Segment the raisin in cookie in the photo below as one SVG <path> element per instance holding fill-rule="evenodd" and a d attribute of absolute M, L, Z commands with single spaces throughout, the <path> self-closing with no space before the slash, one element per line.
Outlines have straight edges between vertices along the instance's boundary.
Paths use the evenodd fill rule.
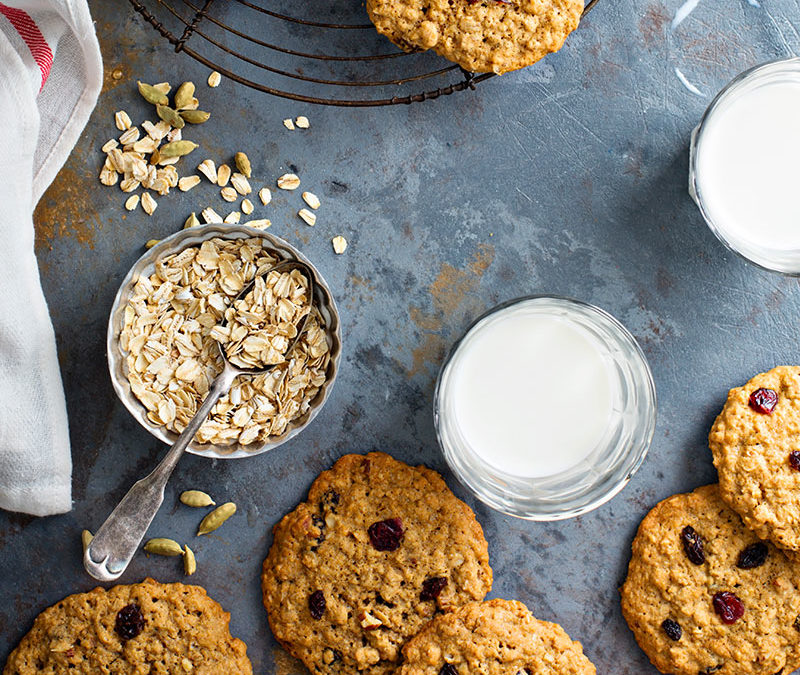
<path fill-rule="evenodd" d="M 396 675 L 518 675 L 594 675 L 597 671 L 584 654 L 580 643 L 572 641 L 560 625 L 536 619 L 521 602 L 495 599 L 490 601 L 469 603 L 453 612 L 438 616 L 424 627 L 403 649 L 404 661 Z"/>
<path fill-rule="evenodd" d="M 407 52 L 432 49 L 442 56 L 457 63 L 467 71 L 504 73 L 530 65 L 550 53 L 560 49 L 569 33 L 577 28 L 583 9 L 583 0 L 367 0 L 367 12 L 378 31 Z"/>
<path fill-rule="evenodd" d="M 484 535 L 471 510 L 451 493 L 439 474 L 422 466 L 411 467 L 381 452 L 364 455 L 346 455 L 316 479 L 305 502 L 283 518 L 274 528 L 274 540 L 263 566 L 262 583 L 264 602 L 273 633 L 291 654 L 301 659 L 313 673 L 390 673 L 396 668 L 402 645 L 436 614 L 484 597 L 491 588 L 492 575 Z"/>
<path fill-rule="evenodd" d="M 780 366 L 753 378 L 743 387 L 732 389 L 709 434 L 709 443 L 718 472 L 722 497 L 760 537 L 770 540 L 780 547 L 792 551 L 800 551 L 800 367 Z"/>
<path fill-rule="evenodd" d="M 657 504 L 643 520 L 633 543 L 633 553 L 626 580 L 621 590 L 623 614 L 640 646 L 659 670 L 676 675 L 764 675 L 789 674 L 800 665 L 800 566 L 771 544 L 761 541 L 723 501 L 717 484 L 697 488 L 693 493 L 675 495 Z"/>
<path fill-rule="evenodd" d="M 72 595 L 41 613 L 28 633 L 9 657 L 2 675 L 56 674 L 95 675 L 99 673 L 167 675 L 181 673 L 197 675 L 252 675 L 252 668 L 243 642 L 231 637 L 228 626 L 230 617 L 202 588 L 178 583 L 163 584 L 147 579 L 143 583 L 116 586 L 108 590 L 97 588 L 89 592 Z"/>

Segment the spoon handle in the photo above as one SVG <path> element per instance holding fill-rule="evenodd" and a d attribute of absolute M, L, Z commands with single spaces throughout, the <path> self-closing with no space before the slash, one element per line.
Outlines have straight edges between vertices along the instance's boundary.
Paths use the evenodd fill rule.
<path fill-rule="evenodd" d="M 134 484 L 101 526 L 84 553 L 84 567 L 91 576 L 101 581 L 112 581 L 121 576 L 134 556 L 147 530 L 163 501 L 165 486 L 180 458 L 216 403 L 230 387 L 237 374 L 236 370 L 227 365 L 213 382 L 206 397 L 194 416 L 156 468 L 147 476 Z"/>

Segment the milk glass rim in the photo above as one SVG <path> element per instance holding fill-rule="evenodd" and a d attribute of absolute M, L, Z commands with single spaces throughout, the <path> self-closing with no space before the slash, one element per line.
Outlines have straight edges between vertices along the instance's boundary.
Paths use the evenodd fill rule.
<path fill-rule="evenodd" d="M 452 346 L 444 359 L 438 375 L 434 393 L 434 424 L 438 441 L 446 461 L 460 482 L 480 500 L 495 510 L 519 518 L 536 521 L 557 521 L 575 517 L 589 512 L 608 502 L 625 487 L 645 460 L 654 434 L 657 411 L 657 401 L 655 385 L 647 359 L 635 338 L 615 317 L 597 306 L 566 296 L 550 294 L 531 294 L 505 301 L 491 308 L 472 321 Z M 467 337 L 485 320 L 510 308 L 537 300 L 552 301 L 562 309 L 582 312 L 581 318 L 592 317 L 597 325 L 607 328 L 618 344 L 613 345 L 623 351 L 627 363 L 636 366 L 632 372 L 636 375 L 627 382 L 637 388 L 638 413 L 635 426 L 626 437 L 627 448 L 611 475 L 599 476 L 595 484 L 587 483 L 588 491 L 575 498 L 561 498 L 556 495 L 544 500 L 552 508 L 547 510 L 532 508 L 529 502 L 508 490 L 503 490 L 503 486 L 533 486 L 536 482 L 549 481 L 572 470 L 551 477 L 529 478 L 515 476 L 479 460 L 478 466 L 471 466 L 466 462 L 467 452 L 463 447 L 454 447 L 442 419 L 442 397 L 445 392 L 445 378 L 450 364 Z M 622 415 L 622 425 L 626 418 Z"/>
<path fill-rule="evenodd" d="M 776 250 L 753 245 L 753 249 L 764 254 L 760 260 L 755 259 L 740 249 L 740 247 L 724 234 L 721 227 L 715 223 L 705 208 L 697 179 L 697 162 L 699 150 L 706 124 L 722 103 L 740 87 L 756 77 L 780 65 L 792 65 L 798 67 L 800 74 L 800 56 L 793 56 L 774 59 L 754 66 L 740 73 L 730 80 L 712 99 L 691 135 L 689 173 L 689 189 L 690 195 L 700 211 L 705 223 L 715 236 L 727 249 L 748 262 L 762 269 L 788 276 L 800 276 L 800 258 L 794 267 L 788 267 L 779 263 L 770 263 L 769 255 Z"/>

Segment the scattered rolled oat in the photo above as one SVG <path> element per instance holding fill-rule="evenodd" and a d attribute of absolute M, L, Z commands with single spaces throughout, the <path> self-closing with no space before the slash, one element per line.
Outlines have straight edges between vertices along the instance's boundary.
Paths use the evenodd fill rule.
<path fill-rule="evenodd" d="M 136 142 L 139 138 L 141 133 L 138 127 L 132 126 L 125 130 L 119 137 L 119 143 L 123 144 L 123 146 L 127 146 L 132 144 Z M 133 150 L 130 147 L 129 150 Z"/>
<path fill-rule="evenodd" d="M 187 229 L 193 227 L 201 225 L 195 213 L 196 212 L 192 212 L 190 216 L 185 221 L 183 229 Z"/>
<path fill-rule="evenodd" d="M 242 174 L 237 172 L 232 175 L 231 180 L 231 184 L 240 195 L 245 196 L 252 192 L 251 186 L 247 178 Z"/>
<path fill-rule="evenodd" d="M 202 216 L 206 224 L 215 223 L 222 223 L 223 221 L 222 217 L 211 207 L 207 207 L 201 212 L 201 216 Z"/>
<path fill-rule="evenodd" d="M 217 172 L 217 185 L 223 187 L 227 185 L 229 181 L 231 174 L 231 169 L 227 164 L 223 164 L 218 167 Z"/>
<path fill-rule="evenodd" d="M 257 229 L 265 229 L 271 227 L 271 221 L 268 219 L 255 219 L 244 222 L 246 223 L 243 224 Z"/>
<path fill-rule="evenodd" d="M 214 161 L 210 159 L 206 159 L 198 165 L 197 169 L 204 175 L 206 176 L 211 183 L 216 184 L 218 179 L 218 173 Z"/>
<path fill-rule="evenodd" d="M 119 143 L 116 139 L 111 139 L 102 146 L 101 151 L 107 153 L 114 149 L 118 147 Z"/>
<path fill-rule="evenodd" d="M 138 194 L 134 194 L 129 197 L 125 202 L 125 207 L 128 211 L 132 211 L 136 209 L 139 204 L 140 198 Z"/>
<path fill-rule="evenodd" d="M 118 130 L 123 131 L 128 130 L 131 126 L 132 122 L 128 114 L 123 110 L 122 110 L 115 113 L 115 124 Z"/>
<path fill-rule="evenodd" d="M 310 125 L 307 117 L 303 116 L 298 116 L 295 121 L 295 125 L 299 128 L 304 129 L 308 129 Z"/>
<path fill-rule="evenodd" d="M 347 240 L 341 235 L 333 237 L 332 242 L 333 249 L 336 254 L 343 254 L 347 248 L 348 244 Z"/>
<path fill-rule="evenodd" d="M 303 208 L 298 213 L 299 217 L 303 220 L 310 226 L 314 226 L 316 222 L 316 215 L 311 211 L 307 209 Z"/>
<path fill-rule="evenodd" d="M 192 175 L 180 178 L 178 182 L 178 186 L 180 190 L 185 192 L 190 190 L 201 182 L 201 178 L 196 175 Z"/>
<path fill-rule="evenodd" d="M 271 201 L 272 196 L 270 188 L 264 187 L 259 191 L 258 195 L 263 205 L 268 205 Z"/>
<path fill-rule="evenodd" d="M 278 261 L 269 254 L 269 243 L 258 238 L 230 240 L 214 239 L 159 259 L 151 276 L 142 275 L 135 285 L 124 315 L 120 344 L 126 355 L 131 390 L 147 409 L 150 421 L 177 433 L 183 430 L 205 397 L 211 381 L 222 370 L 222 360 L 211 332 L 220 322 L 233 299 L 243 287 L 257 276 L 265 275 Z M 328 340 L 320 314 L 312 308 L 304 331 L 289 358 L 278 364 L 269 373 L 236 381 L 228 394 L 221 398 L 197 434 L 198 442 L 222 445 L 236 442 L 245 445 L 283 434 L 291 421 L 304 415 L 326 379 L 326 372 L 330 356 Z"/>
<path fill-rule="evenodd" d="M 286 128 L 290 130 L 294 130 L 295 129 L 294 122 L 289 118 L 283 120 L 283 123 Z"/>
<path fill-rule="evenodd" d="M 318 197 L 313 193 L 306 191 L 302 193 L 302 197 L 308 206 L 315 210 L 320 207 L 320 201 Z"/>
<path fill-rule="evenodd" d="M 149 215 L 153 214 L 157 207 L 157 203 L 153 197 L 151 196 L 149 192 L 143 192 L 141 199 L 141 204 L 144 211 Z"/>
<path fill-rule="evenodd" d="M 214 88 L 218 87 L 221 82 L 221 75 L 218 71 L 213 71 L 208 78 L 208 86 Z"/>
<path fill-rule="evenodd" d="M 241 210 L 247 215 L 251 214 L 254 209 L 253 203 L 248 199 L 246 198 L 241 201 Z"/>
<path fill-rule="evenodd" d="M 277 186 L 282 189 L 287 190 L 294 190 L 298 188 L 300 184 L 300 178 L 294 174 L 288 173 L 278 178 L 277 182 Z"/>
<path fill-rule="evenodd" d="M 153 247 L 158 244 L 160 240 L 156 239 L 149 239 L 145 244 L 145 249 L 149 249 Z"/>
<path fill-rule="evenodd" d="M 238 196 L 236 191 L 233 187 L 227 186 L 229 187 L 223 187 L 220 192 L 223 199 L 228 202 L 232 202 L 237 200 Z"/>
<path fill-rule="evenodd" d="M 225 217 L 223 222 L 227 224 L 239 224 L 241 217 L 241 213 L 238 211 L 233 211 Z"/>

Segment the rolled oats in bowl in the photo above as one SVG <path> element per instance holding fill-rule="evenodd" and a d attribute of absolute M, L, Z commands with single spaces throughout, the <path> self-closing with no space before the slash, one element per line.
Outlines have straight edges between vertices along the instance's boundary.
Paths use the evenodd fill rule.
<path fill-rule="evenodd" d="M 109 363 L 117 394 L 145 427 L 166 442 L 173 442 L 193 416 L 223 364 L 218 345 L 222 344 L 234 364 L 246 368 L 265 363 L 277 364 L 262 375 L 240 376 L 212 410 L 189 449 L 194 452 L 228 457 L 250 455 L 286 441 L 308 423 L 323 404 L 336 373 L 340 344 L 338 314 L 325 282 L 314 268 L 314 297 L 309 303 L 307 282 L 300 272 L 268 272 L 276 263 L 289 259 L 307 260 L 281 239 L 244 226 L 234 228 L 212 225 L 179 232 L 146 253 L 130 272 L 119 292 L 109 326 Z M 307 313 L 304 331 L 286 360 L 282 354 L 293 337 L 292 330 Z M 252 290 L 232 306 L 233 299 L 258 276 Z"/>

